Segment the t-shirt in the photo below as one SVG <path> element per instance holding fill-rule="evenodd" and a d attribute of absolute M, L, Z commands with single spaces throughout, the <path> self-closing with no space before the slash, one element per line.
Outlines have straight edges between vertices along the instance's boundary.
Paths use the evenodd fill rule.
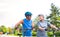
<path fill-rule="evenodd" d="M 42 22 L 40 21 L 37 23 L 38 27 L 42 27 L 46 29 L 47 29 L 47 27 L 51 25 L 49 22 L 45 21 Z M 38 29 L 37 32 L 37 36 L 40 37 L 40 36 L 43 37 L 47 36 L 45 29 L 44 31 L 42 31 Z"/>

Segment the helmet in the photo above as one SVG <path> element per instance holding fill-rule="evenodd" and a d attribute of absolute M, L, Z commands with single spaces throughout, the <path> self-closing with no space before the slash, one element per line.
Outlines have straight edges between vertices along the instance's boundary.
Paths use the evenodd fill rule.
<path fill-rule="evenodd" d="M 31 12 L 27 12 L 26 11 L 25 16 L 31 16 L 33 14 Z"/>

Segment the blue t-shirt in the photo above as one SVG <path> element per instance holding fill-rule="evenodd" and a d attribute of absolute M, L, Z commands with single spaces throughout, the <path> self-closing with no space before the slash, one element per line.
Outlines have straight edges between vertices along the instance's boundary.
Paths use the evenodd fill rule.
<path fill-rule="evenodd" d="M 23 36 L 32 36 L 32 29 L 31 31 L 32 27 L 32 20 L 30 20 L 24 19 L 23 22 L 23 28 L 22 33 L 23 31 Z"/>
<path fill-rule="evenodd" d="M 42 27 L 46 29 L 47 29 L 47 27 L 51 25 L 49 22 L 45 21 L 42 22 L 40 21 L 37 23 L 38 27 Z M 46 30 L 42 31 L 38 29 L 37 32 L 37 37 L 47 37 L 46 31 L 44 31 Z"/>

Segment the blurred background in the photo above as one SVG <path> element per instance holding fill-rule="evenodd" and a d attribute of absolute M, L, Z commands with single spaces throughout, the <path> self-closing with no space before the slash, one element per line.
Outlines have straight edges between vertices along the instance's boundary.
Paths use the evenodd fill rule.
<path fill-rule="evenodd" d="M 37 15 L 39 14 L 43 14 L 44 15 L 46 20 L 52 23 L 59 28 L 60 28 L 60 0 L 0 0 L 0 34 L 3 35 L 18 36 L 16 37 L 21 36 L 22 36 L 22 30 L 17 29 L 16 31 L 15 26 L 15 24 L 20 21 L 20 20 L 25 18 L 24 14 L 27 10 L 28 11 L 32 12 L 33 16 L 32 14 L 32 20 L 33 20 L 35 24 L 35 28 L 37 29 L 37 25 L 36 24 L 38 20 Z M 60 37 L 60 31 L 56 31 L 55 33 L 55 30 L 48 28 L 48 29 L 52 31 L 47 31 L 49 37 L 53 37 L 53 35 L 56 35 L 56 37 Z M 36 30 L 35 30 L 33 31 L 32 32 L 33 36 L 36 37 Z M 20 25 L 19 28 L 22 28 L 22 25 Z"/>

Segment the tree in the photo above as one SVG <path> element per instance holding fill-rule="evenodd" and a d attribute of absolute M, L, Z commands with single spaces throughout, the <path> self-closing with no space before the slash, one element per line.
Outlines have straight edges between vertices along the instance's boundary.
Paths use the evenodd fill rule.
<path fill-rule="evenodd" d="M 57 7 L 52 3 L 51 6 L 51 10 L 50 8 L 51 12 L 50 16 L 47 16 L 47 19 L 50 19 L 48 21 L 55 25 L 55 26 L 60 27 L 60 11 L 59 13 L 60 9 Z M 55 33 L 54 32 L 55 30 L 53 28 L 53 36 Z"/>
<path fill-rule="evenodd" d="M 36 32 L 38 27 L 38 25 L 37 27 L 38 20 L 39 22 L 38 17 L 37 17 L 33 20 L 34 22 L 36 31 L 35 29 Z"/>
<path fill-rule="evenodd" d="M 59 10 L 52 2 L 51 6 L 51 10 L 50 8 L 51 12 L 50 16 L 47 16 L 47 20 L 48 18 L 50 22 L 55 25 L 58 26 L 58 24 L 60 24 L 59 20 L 60 22 L 60 11 L 59 13 L 60 8 Z"/>

